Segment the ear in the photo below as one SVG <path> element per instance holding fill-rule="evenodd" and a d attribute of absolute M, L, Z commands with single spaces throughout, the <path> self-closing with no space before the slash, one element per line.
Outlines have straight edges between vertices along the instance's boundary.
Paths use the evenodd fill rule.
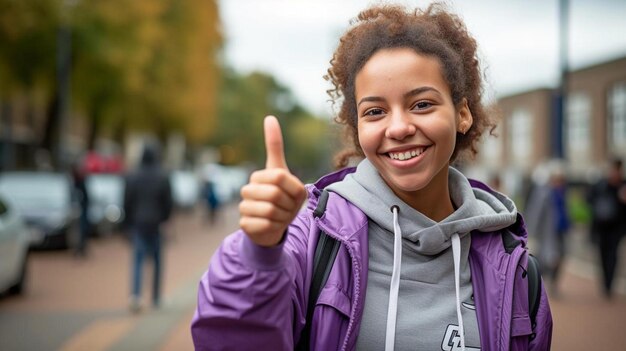
<path fill-rule="evenodd" d="M 457 132 L 464 134 L 470 129 L 473 123 L 473 118 L 466 99 L 464 97 L 457 112 Z"/>

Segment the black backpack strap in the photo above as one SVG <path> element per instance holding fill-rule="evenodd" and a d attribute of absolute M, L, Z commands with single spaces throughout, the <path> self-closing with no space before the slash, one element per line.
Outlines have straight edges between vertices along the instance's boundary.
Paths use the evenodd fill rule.
<path fill-rule="evenodd" d="M 327 204 L 329 196 L 329 192 L 327 190 L 323 190 L 319 197 L 317 206 L 313 213 L 313 214 L 315 218 L 319 218 L 324 214 Z"/>
<path fill-rule="evenodd" d="M 321 291 L 327 280 L 333 265 L 336 256 L 340 246 L 340 242 L 323 231 L 321 231 L 317 243 L 314 258 L 312 277 L 307 308 L 306 319 L 306 323 L 298 343 L 294 350 L 308 351 L 310 346 L 310 335 L 314 309 Z M 321 195 L 316 209 L 314 212 L 314 217 L 320 217 L 324 213 L 328 197 L 328 193 L 325 189 Z"/>
<path fill-rule="evenodd" d="M 527 267 L 522 277 L 528 277 L 528 290 L 529 312 L 533 333 L 531 335 L 531 341 L 536 335 L 534 332 L 536 325 L 536 317 L 538 310 L 541 297 L 541 276 L 539 267 L 539 263 L 536 257 L 529 253 L 527 261 Z M 503 244 L 506 252 L 510 254 L 516 246 L 520 245 L 521 241 L 515 238 L 511 232 L 505 229 L 502 236 Z"/>
<path fill-rule="evenodd" d="M 529 306 L 529 311 L 531 322 L 532 329 L 531 340 L 537 335 L 534 331 L 536 325 L 536 315 L 537 315 L 541 297 L 541 276 L 539 267 L 539 263 L 536 257 L 528 253 L 528 264 L 527 268 L 528 284 Z"/>

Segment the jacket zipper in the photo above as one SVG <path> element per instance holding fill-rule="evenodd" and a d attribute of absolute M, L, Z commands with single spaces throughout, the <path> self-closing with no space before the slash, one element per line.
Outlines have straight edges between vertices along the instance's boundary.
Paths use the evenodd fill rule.
<path fill-rule="evenodd" d="M 327 234 L 340 241 L 342 245 L 346 248 L 350 257 L 352 263 L 354 284 L 354 296 L 350 313 L 348 326 L 341 350 L 347 350 L 347 345 L 354 328 L 354 321 L 356 313 L 356 307 L 359 303 L 361 297 L 359 293 L 361 284 L 360 277 L 356 272 L 360 272 L 360 264 L 356 261 L 352 246 L 347 244 L 345 239 L 339 236 L 322 223 L 319 218 L 315 218 L 316 225 Z"/>

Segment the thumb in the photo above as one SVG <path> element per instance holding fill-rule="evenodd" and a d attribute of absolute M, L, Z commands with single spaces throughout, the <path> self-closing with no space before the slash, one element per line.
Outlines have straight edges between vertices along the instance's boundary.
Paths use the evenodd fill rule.
<path fill-rule="evenodd" d="M 264 134 L 266 150 L 266 168 L 282 168 L 287 169 L 284 153 L 283 142 L 280 125 L 276 117 L 272 116 L 267 116 L 264 120 Z"/>

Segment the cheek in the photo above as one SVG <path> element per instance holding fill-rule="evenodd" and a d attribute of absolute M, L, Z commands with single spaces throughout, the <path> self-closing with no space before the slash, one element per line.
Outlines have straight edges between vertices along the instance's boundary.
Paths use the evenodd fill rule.
<path fill-rule="evenodd" d="M 439 137 L 456 139 L 457 130 L 457 125 L 456 120 L 452 117 L 445 118 L 441 118 L 438 122 L 436 128 L 436 133 L 438 133 Z"/>
<path fill-rule="evenodd" d="M 445 131 L 445 138 L 447 138 L 449 142 L 448 142 L 450 146 L 450 152 L 451 154 L 456 147 L 457 135 L 456 129 L 454 128 L 450 128 Z"/>
<path fill-rule="evenodd" d="M 357 130 L 357 134 L 358 142 L 360 146 L 364 153 L 369 153 L 375 145 L 374 139 L 371 132 L 370 128 L 366 127 L 359 123 Z"/>
<path fill-rule="evenodd" d="M 449 150 L 450 154 L 454 149 L 456 145 L 456 137 L 457 133 L 455 124 L 450 122 L 446 120 L 441 120 L 435 125 L 431 125 L 427 137 L 431 139 L 439 145 L 438 149 L 443 150 L 447 150 L 444 152 L 448 153 Z"/>

